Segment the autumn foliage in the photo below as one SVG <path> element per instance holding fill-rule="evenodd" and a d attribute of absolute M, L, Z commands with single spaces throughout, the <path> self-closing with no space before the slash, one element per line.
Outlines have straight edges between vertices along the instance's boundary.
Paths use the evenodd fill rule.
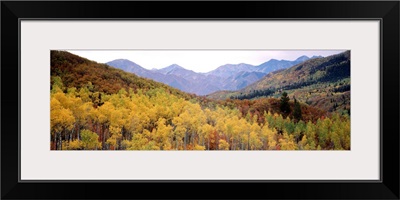
<path fill-rule="evenodd" d="M 55 150 L 320 150 L 350 150 L 350 121 L 349 116 L 336 113 L 329 114 L 304 104 L 299 104 L 301 111 L 301 119 L 293 119 L 293 113 L 280 113 L 279 99 L 265 98 L 254 100 L 240 100 L 212 101 L 189 94 L 184 93 L 168 86 L 115 69 L 102 64 L 98 64 L 65 52 L 56 52 L 52 51 L 50 112 L 50 149 Z M 290 108 L 294 109 L 294 103 L 289 101 Z"/>

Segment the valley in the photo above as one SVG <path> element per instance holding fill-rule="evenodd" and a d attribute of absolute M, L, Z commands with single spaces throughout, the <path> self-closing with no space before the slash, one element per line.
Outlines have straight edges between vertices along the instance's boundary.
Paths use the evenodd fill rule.
<path fill-rule="evenodd" d="M 100 63 L 63 51 L 54 51 L 50 52 L 51 65 L 50 96 L 50 150 L 170 150 L 174 151 L 201 150 L 239 151 L 262 150 L 350 150 L 350 51 L 326 57 L 299 57 L 297 61 L 271 60 L 264 63 L 265 68 L 246 64 L 224 65 L 207 73 L 197 73 L 176 65 L 171 65 L 165 68 L 148 70 L 128 60 L 115 60 L 107 64 Z M 194 91 L 202 90 L 201 94 L 184 91 L 183 86 Z"/>

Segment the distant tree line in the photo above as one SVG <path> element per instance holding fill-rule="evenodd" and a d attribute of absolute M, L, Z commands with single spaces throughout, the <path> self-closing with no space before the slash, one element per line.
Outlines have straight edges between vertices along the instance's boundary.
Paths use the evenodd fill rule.
<path fill-rule="evenodd" d="M 231 96 L 230 99 L 237 99 L 241 100 L 246 99 L 250 99 L 264 96 L 265 97 L 269 96 L 275 93 L 275 89 L 267 89 L 263 90 L 254 90 L 247 94 L 242 94 L 234 96 Z"/>
<path fill-rule="evenodd" d="M 343 92 L 350 91 L 350 85 L 344 85 L 337 88 L 335 88 L 334 87 L 333 92 Z"/>
<path fill-rule="evenodd" d="M 231 96 L 230 99 L 237 99 L 241 100 L 246 99 L 251 99 L 261 97 L 267 97 L 273 95 L 275 92 L 285 90 L 291 90 L 300 88 L 315 84 L 318 82 L 314 80 L 310 80 L 308 81 L 295 83 L 291 83 L 282 87 L 276 88 L 272 88 L 261 90 L 253 90 L 248 93 L 237 95 Z"/>

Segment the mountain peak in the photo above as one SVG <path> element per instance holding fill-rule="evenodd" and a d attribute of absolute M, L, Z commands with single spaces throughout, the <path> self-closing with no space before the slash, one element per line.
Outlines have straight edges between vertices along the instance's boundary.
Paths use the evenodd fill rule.
<path fill-rule="evenodd" d="M 177 64 L 173 64 L 169 66 L 168 66 L 162 69 L 172 69 L 170 70 L 179 69 L 185 69 Z"/>
<path fill-rule="evenodd" d="M 311 58 L 307 57 L 309 56 L 304 55 L 299 57 L 294 61 L 305 61 Z"/>
<path fill-rule="evenodd" d="M 313 56 L 309 59 L 319 58 L 323 58 L 323 56 L 319 55 L 317 56 L 315 55 Z"/>
<path fill-rule="evenodd" d="M 240 63 L 238 64 L 226 64 L 219 67 L 211 71 L 206 73 L 207 75 L 211 75 L 224 78 L 227 78 L 237 73 L 242 71 L 246 71 L 251 72 L 256 70 L 256 68 L 252 65 L 244 63 Z"/>
<path fill-rule="evenodd" d="M 241 63 L 235 64 L 227 63 L 229 64 L 225 64 L 217 68 L 217 69 L 219 68 L 223 68 L 227 67 L 234 68 L 247 67 L 251 67 L 252 65 L 245 63 Z"/>
<path fill-rule="evenodd" d="M 132 63 L 137 64 L 127 59 L 116 59 L 108 62 L 106 63 Z"/>
<path fill-rule="evenodd" d="M 186 70 L 186 69 L 182 67 L 177 64 L 174 64 L 170 65 L 164 68 L 159 69 L 159 72 L 161 72 L 165 74 L 168 74 L 175 71 L 180 70 Z"/>
<path fill-rule="evenodd" d="M 158 72 L 159 72 L 166 75 L 171 74 L 179 75 L 183 76 L 185 73 L 185 76 L 191 76 L 196 74 L 197 73 L 191 70 L 186 69 L 182 67 L 177 64 L 173 64 L 158 70 Z"/>
<path fill-rule="evenodd" d="M 145 69 L 136 63 L 126 59 L 116 59 L 106 63 L 107 65 L 124 70 L 125 71 L 131 72 L 136 69 L 144 70 Z"/>

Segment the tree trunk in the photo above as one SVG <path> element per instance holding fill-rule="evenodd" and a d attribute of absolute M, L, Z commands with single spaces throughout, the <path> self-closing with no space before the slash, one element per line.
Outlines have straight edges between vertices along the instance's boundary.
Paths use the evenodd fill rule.
<path fill-rule="evenodd" d="M 220 149 L 219 148 L 219 133 L 217 133 L 216 136 L 216 141 L 215 142 L 216 146 L 216 150 Z"/>
<path fill-rule="evenodd" d="M 76 139 L 79 140 L 80 140 L 80 125 L 78 125 L 77 128 L 77 135 Z"/>
<path fill-rule="evenodd" d="M 193 132 L 191 135 L 193 135 L 191 137 L 192 141 L 191 143 L 194 147 L 195 145 L 195 139 L 196 133 Z"/>
<path fill-rule="evenodd" d="M 264 150 L 268 149 L 267 148 L 267 139 L 264 139 Z"/>
<path fill-rule="evenodd" d="M 69 137 L 69 142 L 73 141 L 72 140 L 73 131 L 75 128 L 75 127 L 74 125 L 74 129 L 71 130 Z"/>
<path fill-rule="evenodd" d="M 187 136 L 187 132 L 185 132 L 184 145 L 184 150 L 186 150 L 186 146 Z"/>
<path fill-rule="evenodd" d="M 250 150 L 250 131 L 248 134 L 248 141 L 247 150 Z"/>
<path fill-rule="evenodd" d="M 102 125 L 100 132 L 101 132 L 102 138 L 102 150 L 105 150 L 105 136 L 104 125 Z"/>
<path fill-rule="evenodd" d="M 59 135 L 59 150 L 62 150 L 62 132 L 60 132 Z"/>
<path fill-rule="evenodd" d="M 54 142 L 55 148 L 53 149 L 58 150 L 58 142 L 57 144 L 58 140 L 57 142 L 58 132 L 54 133 L 54 137 L 53 135 L 54 139 Z"/>
<path fill-rule="evenodd" d="M 175 132 L 175 138 L 176 146 L 176 150 L 178 150 L 178 145 L 179 139 L 178 141 L 177 137 Z"/>

